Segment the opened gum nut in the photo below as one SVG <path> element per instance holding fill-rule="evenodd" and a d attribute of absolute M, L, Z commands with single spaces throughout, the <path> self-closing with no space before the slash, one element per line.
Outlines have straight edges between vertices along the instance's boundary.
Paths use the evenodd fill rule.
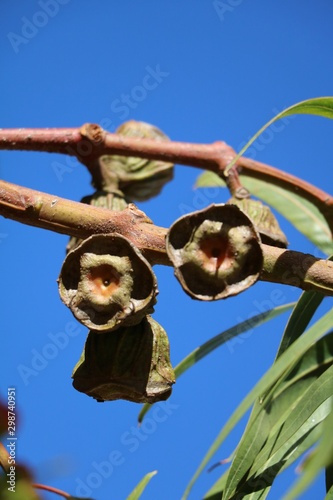
<path fill-rule="evenodd" d="M 263 264 L 263 256 L 259 236 L 250 218 L 235 205 L 221 204 L 210 206 L 200 211 L 185 215 L 176 221 L 169 229 L 166 239 L 166 248 L 168 255 L 174 266 L 176 276 L 185 291 L 193 298 L 206 301 L 222 299 L 239 293 L 251 286 L 258 280 Z"/>
<path fill-rule="evenodd" d="M 102 332 L 115 330 L 122 325 L 131 325 L 139 323 L 147 313 L 152 312 L 158 292 L 156 278 L 149 263 L 129 240 L 118 234 L 108 234 L 94 235 L 86 239 L 66 256 L 58 281 L 60 297 L 80 322 L 92 330 Z"/>
<path fill-rule="evenodd" d="M 152 403 L 167 399 L 171 394 L 172 386 L 175 382 L 175 375 L 170 362 L 169 343 L 165 330 L 152 318 L 148 315 L 139 324 L 129 327 L 122 327 L 118 329 L 115 335 L 103 335 L 90 331 L 87 338 L 84 350 L 78 363 L 74 368 L 72 376 L 74 388 L 94 398 L 98 401 L 109 401 L 121 399 L 139 403 Z"/>
<path fill-rule="evenodd" d="M 261 201 L 248 198 L 239 199 L 235 198 L 231 198 L 228 202 L 228 204 L 233 204 L 238 206 L 241 210 L 245 212 L 252 221 L 260 235 L 262 243 L 282 248 L 287 248 L 288 244 L 288 241 L 281 229 L 276 218 L 272 212 L 269 206 L 265 205 Z"/>

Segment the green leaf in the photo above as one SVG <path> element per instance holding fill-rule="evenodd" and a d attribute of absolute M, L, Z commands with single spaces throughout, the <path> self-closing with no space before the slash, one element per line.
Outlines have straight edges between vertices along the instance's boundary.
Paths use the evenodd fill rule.
<path fill-rule="evenodd" d="M 294 303 L 279 306 L 268 311 L 261 313 L 230 328 L 215 336 L 193 351 L 182 360 L 175 368 L 175 375 L 177 379 L 192 366 L 218 347 L 235 337 L 263 323 L 268 321 L 292 308 Z M 139 414 L 138 419 L 139 423 L 141 423 L 145 415 L 150 409 L 152 405 L 147 404 L 142 407 L 142 409 Z"/>
<path fill-rule="evenodd" d="M 152 472 L 145 475 L 144 477 L 138 484 L 130 494 L 127 498 L 126 500 L 138 500 L 141 496 L 147 485 L 153 476 L 157 474 L 157 471 L 152 471 Z"/>
<path fill-rule="evenodd" d="M 287 382 L 279 384 L 280 393 L 272 397 L 272 401 L 257 405 L 258 412 L 253 411 L 253 415 L 259 412 L 255 418 L 250 418 L 246 429 L 238 446 L 230 469 L 226 486 L 225 496 L 229 498 L 234 491 L 238 492 L 237 487 L 251 468 L 251 473 L 256 475 L 270 468 L 269 478 L 273 480 L 274 476 L 273 471 L 277 474 L 282 466 L 284 458 L 287 452 L 327 415 L 323 409 L 319 415 L 314 416 L 318 406 L 322 406 L 323 401 L 319 398 L 327 399 L 330 395 L 322 391 L 316 400 L 316 394 L 317 386 L 322 378 L 318 377 L 318 372 L 333 363 L 333 333 L 321 339 L 310 348 L 287 378 Z"/>
<path fill-rule="evenodd" d="M 310 114 L 333 119 L 333 97 L 327 96 L 329 97 L 322 97 L 309 99 L 295 104 L 287 108 L 283 111 L 279 113 L 266 123 L 246 144 L 228 166 L 225 170 L 226 175 L 236 162 L 259 136 L 272 124 L 279 119 L 296 114 Z"/>
<path fill-rule="evenodd" d="M 333 311 L 330 311 L 321 318 L 301 337 L 294 342 L 276 361 L 273 365 L 244 399 L 226 423 L 211 446 L 194 475 L 190 481 L 183 495 L 182 500 L 187 498 L 195 482 L 210 460 L 224 440 L 257 398 L 266 393 L 269 388 L 278 381 L 283 374 L 292 368 L 313 343 L 321 337 L 333 324 Z"/>
<path fill-rule="evenodd" d="M 333 486 L 332 486 L 327 493 L 324 500 L 333 500 Z"/>
<path fill-rule="evenodd" d="M 223 490 L 224 490 L 228 472 L 228 470 L 224 472 L 224 473 L 216 482 L 205 495 L 203 499 L 204 500 L 221 500 Z"/>
<path fill-rule="evenodd" d="M 315 205 L 298 195 L 273 184 L 244 175 L 240 175 L 241 182 L 249 191 L 253 195 L 262 200 L 271 206 L 293 224 L 295 228 L 303 234 L 310 241 L 328 255 L 333 254 L 333 244 L 331 231 L 324 217 Z M 219 176 L 211 172 L 205 172 L 197 178 L 196 187 L 226 186 Z"/>
<path fill-rule="evenodd" d="M 281 472 L 296 460 L 307 450 L 317 442 L 321 434 L 320 430 L 323 423 L 319 423 L 305 436 L 301 442 L 296 443 L 296 447 L 292 449 L 292 453 L 284 460 L 281 460 L 281 468 L 276 470 L 276 472 L 271 468 L 267 471 L 265 470 L 256 476 L 256 478 L 250 476 L 252 484 L 252 492 L 248 494 L 243 493 L 239 496 L 244 500 L 258 500 L 266 498 L 271 488 L 271 485 L 277 473 Z M 225 487 L 227 476 L 229 471 L 227 470 L 216 482 L 210 490 L 206 494 L 203 500 L 221 500 L 222 494 Z M 264 483 L 262 489 L 258 489 L 254 492 L 253 484 L 256 482 L 257 489 L 259 481 L 260 482 Z"/>
<path fill-rule="evenodd" d="M 263 447 L 260 454 L 258 452 L 265 441 L 273 423 L 276 422 L 290 405 L 290 401 L 295 401 L 298 395 L 302 393 L 303 389 L 298 379 L 307 375 L 312 372 L 312 381 L 316 378 L 316 371 L 318 368 L 317 353 L 318 347 L 321 352 L 322 350 L 317 344 L 309 350 L 314 351 L 311 358 L 312 362 L 302 363 L 299 366 L 284 384 L 282 395 L 275 397 L 268 414 L 266 413 L 266 409 L 256 402 L 241 440 L 234 455 L 234 460 L 228 472 L 224 474 L 224 480 L 222 484 L 216 483 L 217 490 L 212 489 L 212 493 L 216 494 L 216 491 L 221 495 L 227 480 L 227 474 L 229 483 L 234 469 L 241 466 L 241 457 L 246 458 L 246 453 L 252 454 L 247 457 L 247 465 L 243 461 L 243 472 L 238 469 L 238 476 L 245 475 L 249 467 L 257 468 L 265 463 L 257 464 L 265 450 L 271 450 L 271 441 Z M 323 295 L 315 292 L 303 292 L 292 313 L 288 321 L 280 346 L 277 357 L 304 332 L 319 305 L 323 299 Z M 312 445 L 315 439 L 315 432 L 310 432 L 308 437 L 304 437 L 294 450 L 291 458 L 284 463 L 290 463 L 298 457 L 298 453 L 302 453 L 302 446 L 308 442 Z M 270 486 L 254 494 L 253 498 L 264 498 L 271 487 Z M 262 408 L 263 412 L 253 420 L 252 415 L 257 413 L 257 408 Z M 260 421 L 261 431 L 258 436 L 256 430 Z M 269 477 L 273 480 L 274 476 L 270 470 Z M 329 336 L 325 336 L 325 343 L 329 342 Z M 266 453 L 266 459 L 271 455 Z M 261 415 L 265 415 L 263 422 Z M 285 387 L 292 384 L 292 387 Z M 250 462 L 252 457 L 253 463 Z M 268 429 L 267 433 L 264 431 Z"/>
<path fill-rule="evenodd" d="M 308 385 L 307 391 L 302 388 L 303 393 L 296 402 L 291 401 L 292 392 L 288 391 L 286 401 L 289 401 L 289 409 L 282 415 L 280 419 L 272 429 L 264 448 L 257 457 L 251 468 L 252 472 L 264 470 L 278 463 L 286 454 L 289 450 L 293 450 L 293 446 L 314 428 L 319 423 L 326 418 L 330 411 L 330 399 L 332 395 L 332 381 L 333 367 L 331 366 L 314 382 Z"/>
<path fill-rule="evenodd" d="M 294 309 L 289 319 L 282 338 L 277 354 L 277 358 L 298 338 L 301 336 L 307 327 L 317 309 L 321 303 L 324 297 L 321 293 L 310 291 L 308 292 L 303 292 Z"/>
<path fill-rule="evenodd" d="M 333 442 L 332 438 L 333 418 L 333 411 L 331 411 L 324 424 L 322 439 L 317 447 L 308 458 L 303 465 L 304 472 L 300 478 L 287 494 L 283 500 L 292 500 L 296 498 L 310 485 L 322 468 L 329 466 L 333 464 Z M 331 390 L 333 394 L 333 379 L 331 376 Z"/>

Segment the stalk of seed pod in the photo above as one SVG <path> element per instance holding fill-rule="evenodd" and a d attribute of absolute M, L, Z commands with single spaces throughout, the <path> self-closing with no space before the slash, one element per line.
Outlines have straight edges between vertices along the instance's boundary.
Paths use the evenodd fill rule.
<path fill-rule="evenodd" d="M 174 266 L 176 276 L 185 291 L 193 298 L 206 301 L 220 299 L 235 295 L 246 289 L 258 280 L 263 264 L 263 256 L 260 238 L 250 218 L 235 205 L 221 204 L 219 205 L 212 205 L 200 211 L 185 215 L 176 221 L 169 229 L 166 239 L 166 248 L 168 255 Z"/>
<path fill-rule="evenodd" d="M 152 403 L 166 399 L 170 396 L 175 379 L 174 372 L 170 362 L 169 343 L 166 332 L 154 319 L 147 315 L 139 324 L 129 327 L 122 327 L 118 329 L 115 335 L 100 335 L 96 332 L 90 331 L 87 338 L 84 350 L 78 363 L 74 368 L 72 376 L 74 388 L 100 401 L 110 401 L 118 399 L 123 399 L 139 403 Z"/>

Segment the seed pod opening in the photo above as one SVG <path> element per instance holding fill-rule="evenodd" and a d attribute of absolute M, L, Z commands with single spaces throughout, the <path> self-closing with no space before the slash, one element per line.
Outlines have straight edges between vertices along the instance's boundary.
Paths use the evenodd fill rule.
<path fill-rule="evenodd" d="M 74 388 L 100 401 L 110 401 L 118 399 L 123 399 L 140 403 L 152 403 L 166 399 L 170 396 L 175 379 L 174 372 L 170 362 L 169 343 L 165 330 L 152 318 L 148 315 L 139 324 L 129 327 L 120 327 L 114 335 L 103 335 L 90 331 L 87 338 L 84 350 L 78 363 L 74 368 L 72 376 Z"/>
<path fill-rule="evenodd" d="M 153 311 L 153 307 L 156 302 L 156 296 L 158 292 L 156 278 L 149 263 L 129 240 L 118 234 L 94 235 L 85 240 L 78 246 L 67 254 L 58 280 L 60 296 L 63 302 L 69 307 L 76 318 L 83 324 L 92 330 L 101 332 L 114 330 L 123 325 L 131 325 L 139 323 L 146 314 Z"/>
<path fill-rule="evenodd" d="M 215 300 L 238 294 L 256 282 L 262 269 L 263 263 L 263 256 L 260 244 L 260 238 L 251 220 L 237 206 L 224 204 L 212 205 L 202 210 L 184 216 L 177 220 L 169 229 L 166 240 L 166 247 L 168 255 L 174 266 L 176 276 L 185 291 L 193 298 L 201 300 Z"/>
<path fill-rule="evenodd" d="M 131 201 L 136 200 L 143 201 L 159 194 L 165 184 L 173 179 L 173 164 L 158 160 L 151 160 L 143 158 L 114 155 L 102 155 L 99 160 L 103 179 L 104 188 L 110 185 L 116 185 L 125 195 Z M 156 127 L 148 123 L 131 120 L 122 124 L 116 131 L 117 134 L 135 138 L 145 138 L 160 141 L 170 140 L 163 132 Z"/>
<path fill-rule="evenodd" d="M 262 243 L 282 248 L 287 248 L 288 244 L 288 241 L 285 235 L 282 231 L 276 218 L 269 207 L 258 200 L 254 200 L 249 198 L 238 199 L 233 197 L 228 202 L 228 204 L 233 204 L 238 206 L 241 210 L 245 212 L 252 221 L 260 235 Z"/>

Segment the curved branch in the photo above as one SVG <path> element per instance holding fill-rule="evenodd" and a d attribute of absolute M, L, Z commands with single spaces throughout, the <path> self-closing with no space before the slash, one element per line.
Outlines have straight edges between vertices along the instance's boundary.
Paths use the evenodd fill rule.
<path fill-rule="evenodd" d="M 71 495 L 64 491 L 57 488 L 42 484 L 36 483 L 32 484 L 32 486 L 36 489 L 38 489 L 50 492 L 58 495 L 68 499 L 73 498 Z"/>
<path fill-rule="evenodd" d="M 168 141 L 158 141 L 150 139 L 133 138 L 107 132 L 95 124 L 85 124 L 81 128 L 29 129 L 0 129 L 0 149 L 42 151 L 61 153 L 77 157 L 80 162 L 87 166 L 93 178 L 97 180 L 97 185 L 100 178 L 98 158 L 103 155 L 113 155 L 134 156 L 182 164 L 212 171 L 224 177 L 223 171 L 236 155 L 235 151 L 224 142 L 220 141 L 209 144 L 199 144 Z M 249 176 L 275 184 L 287 190 L 302 196 L 312 203 L 322 212 L 333 234 L 333 197 L 327 193 L 297 177 L 266 164 L 242 157 L 237 161 L 236 166 Z"/>
<path fill-rule="evenodd" d="M 166 228 L 155 226 L 149 218 L 132 203 L 124 211 L 114 211 L 64 199 L 37 191 L 0 181 L 0 215 L 30 225 L 85 239 L 92 234 L 117 232 L 128 238 L 135 245 L 140 249 L 152 265 L 156 264 L 171 265 L 165 247 Z M 264 266 L 261 279 L 265 281 L 275 282 L 293 286 L 306 290 L 315 290 L 327 295 L 333 295 L 333 262 L 315 258 L 311 255 L 278 248 L 263 244 Z"/>

